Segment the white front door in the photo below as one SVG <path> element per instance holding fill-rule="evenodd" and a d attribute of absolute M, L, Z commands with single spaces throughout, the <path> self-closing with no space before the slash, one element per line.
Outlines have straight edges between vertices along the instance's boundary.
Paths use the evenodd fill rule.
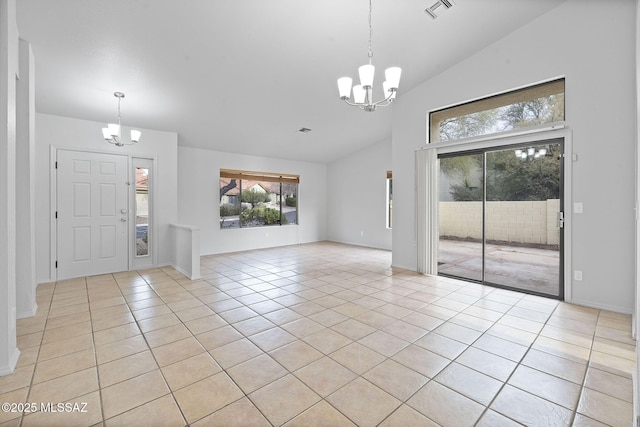
<path fill-rule="evenodd" d="M 128 270 L 128 186 L 127 182 L 128 156 L 65 150 L 59 149 L 57 153 L 57 278 L 61 279 Z"/>

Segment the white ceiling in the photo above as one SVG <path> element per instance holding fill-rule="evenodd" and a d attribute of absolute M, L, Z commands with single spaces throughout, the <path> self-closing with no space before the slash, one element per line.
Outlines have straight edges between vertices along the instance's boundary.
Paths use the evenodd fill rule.
<path fill-rule="evenodd" d="M 117 106 L 113 91 L 125 92 L 122 108 L 123 125 L 177 132 L 182 146 L 299 160 L 328 162 L 391 136 L 392 107 L 368 113 L 346 105 L 338 99 L 336 79 L 345 75 L 357 78 L 357 67 L 367 62 L 368 1 L 362 0 L 16 0 L 20 37 L 31 42 L 36 61 L 36 108 L 38 112 L 113 123 Z M 373 60 L 377 73 L 374 90 L 380 95 L 383 69 L 396 64 L 403 69 L 398 98 L 412 88 L 563 2 L 565 0 L 455 0 L 454 7 L 434 21 L 422 11 L 436 0 L 373 0 Z M 304 136 L 297 131 L 304 126 L 313 130 Z"/>

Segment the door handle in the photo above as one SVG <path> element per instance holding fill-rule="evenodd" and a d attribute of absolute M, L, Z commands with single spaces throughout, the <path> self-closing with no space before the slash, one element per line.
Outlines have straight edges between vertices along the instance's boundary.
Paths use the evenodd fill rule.
<path fill-rule="evenodd" d="M 128 213 L 127 212 L 127 209 L 121 209 L 121 213 L 124 214 Z"/>
<path fill-rule="evenodd" d="M 564 224 L 565 220 L 564 213 L 563 211 L 559 211 L 561 212 L 557 212 L 557 228 L 561 229 L 564 228 Z"/>
<path fill-rule="evenodd" d="M 120 218 L 121 222 L 125 222 L 128 220 L 125 218 L 121 218 L 121 220 Z"/>

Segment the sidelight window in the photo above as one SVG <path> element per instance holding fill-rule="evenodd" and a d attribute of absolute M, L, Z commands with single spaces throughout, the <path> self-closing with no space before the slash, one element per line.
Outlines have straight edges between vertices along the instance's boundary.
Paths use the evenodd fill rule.
<path fill-rule="evenodd" d="M 136 256 L 145 256 L 149 255 L 150 232 L 149 227 L 149 183 L 150 179 L 149 172 L 149 168 L 141 167 L 135 167 L 136 176 L 135 187 L 135 212 L 136 252 Z"/>
<path fill-rule="evenodd" d="M 392 214 L 393 194 L 393 186 L 392 171 L 387 171 L 386 188 L 386 227 L 391 230 L 392 226 L 392 220 L 393 216 Z"/>

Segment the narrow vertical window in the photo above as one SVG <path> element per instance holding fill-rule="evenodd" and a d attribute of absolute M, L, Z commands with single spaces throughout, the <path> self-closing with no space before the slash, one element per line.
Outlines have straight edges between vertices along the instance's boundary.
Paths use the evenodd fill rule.
<path fill-rule="evenodd" d="M 135 167 L 135 217 L 136 247 L 136 256 L 148 256 L 150 252 L 149 249 L 150 242 L 149 217 L 149 169 L 142 167 Z"/>
<path fill-rule="evenodd" d="M 392 175 L 392 171 L 387 171 L 386 188 L 386 227 L 390 229 L 392 228 L 392 204 L 393 198 Z"/>

